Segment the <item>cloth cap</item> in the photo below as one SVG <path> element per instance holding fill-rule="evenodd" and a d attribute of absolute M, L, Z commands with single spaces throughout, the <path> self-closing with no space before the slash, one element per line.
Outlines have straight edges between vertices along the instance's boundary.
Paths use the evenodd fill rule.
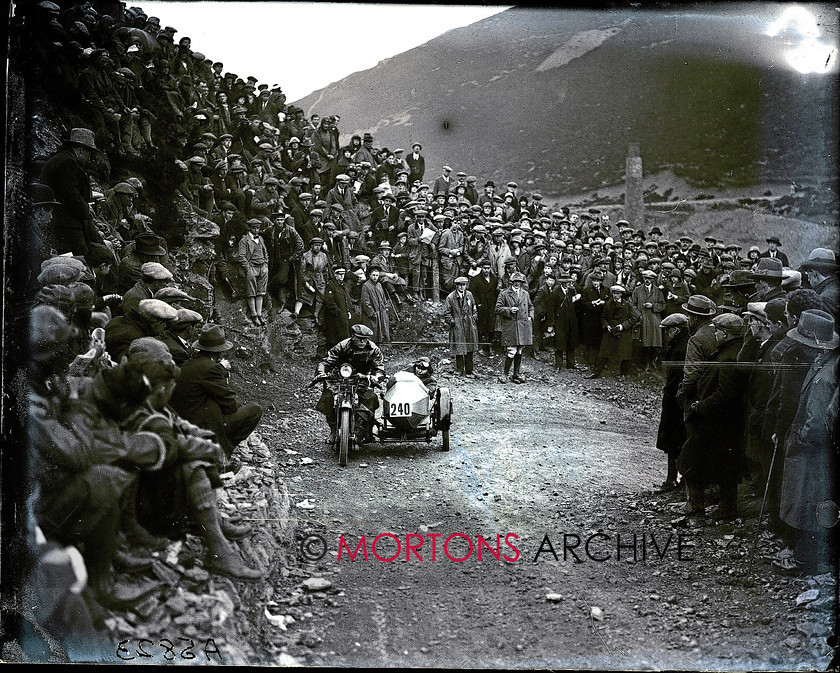
<path fill-rule="evenodd" d="M 767 302 L 749 302 L 747 305 L 747 309 L 742 315 L 749 316 L 755 316 L 766 320 L 770 320 L 769 319 L 765 311 L 765 309 Z"/>
<path fill-rule="evenodd" d="M 455 279 L 455 284 L 465 284 L 469 282 L 468 278 L 464 276 L 460 276 Z"/>
<path fill-rule="evenodd" d="M 31 356 L 33 360 L 41 362 L 48 361 L 65 345 L 73 333 L 73 329 L 69 324 L 61 311 L 51 305 L 42 305 L 34 307 L 30 316 L 30 330 Z"/>
<path fill-rule="evenodd" d="M 132 364 L 141 365 L 141 369 L 145 369 L 149 365 L 174 365 L 174 361 L 167 345 L 163 342 L 156 338 L 150 337 L 142 337 L 132 341 L 127 352 L 128 359 Z"/>
<path fill-rule="evenodd" d="M 366 325 L 357 323 L 353 325 L 350 329 L 352 336 L 359 337 L 371 338 L 374 334 L 373 330 Z"/>
<path fill-rule="evenodd" d="M 659 326 L 663 328 L 687 325 L 689 324 L 689 318 L 685 315 L 681 313 L 673 313 L 663 318 Z"/>
<path fill-rule="evenodd" d="M 510 278 L 511 283 L 512 282 L 524 282 L 526 281 L 526 277 L 522 273 L 517 271 L 512 274 Z"/>
<path fill-rule="evenodd" d="M 155 293 L 154 298 L 166 301 L 194 301 L 195 299 L 186 292 L 178 288 L 172 287 L 164 287 Z"/>
<path fill-rule="evenodd" d="M 52 264 L 47 266 L 37 277 L 38 282 L 43 286 L 50 285 L 65 285 L 79 280 L 82 275 L 82 271 L 75 267 L 67 264 Z"/>
<path fill-rule="evenodd" d="M 169 304 L 159 299 L 145 299 L 140 301 L 138 308 L 138 312 L 143 316 L 148 318 L 165 321 L 175 320 L 177 317 L 177 310 Z"/>
<path fill-rule="evenodd" d="M 155 262 L 148 262 L 141 265 L 140 270 L 142 276 L 153 280 L 166 281 L 173 279 L 173 275 L 166 267 L 159 263 Z"/>
<path fill-rule="evenodd" d="M 716 328 L 721 329 L 727 332 L 734 333 L 743 332 L 745 325 L 743 319 L 736 314 L 727 312 L 715 316 L 712 321 Z"/>
<path fill-rule="evenodd" d="M 199 323 L 204 321 L 203 316 L 199 313 L 189 309 L 181 308 L 177 310 L 177 318 L 173 321 L 177 324 L 182 324 Z"/>
<path fill-rule="evenodd" d="M 619 284 L 614 285 L 610 287 L 610 292 L 620 292 L 624 294 L 627 294 L 627 289 L 623 286 Z"/>

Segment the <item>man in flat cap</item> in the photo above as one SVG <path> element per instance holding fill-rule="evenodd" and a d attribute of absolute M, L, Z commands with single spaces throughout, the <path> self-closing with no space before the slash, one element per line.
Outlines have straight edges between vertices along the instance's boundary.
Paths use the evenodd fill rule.
<path fill-rule="evenodd" d="M 144 337 L 151 337 L 162 338 L 169 322 L 177 318 L 177 310 L 167 303 L 158 299 L 142 299 L 137 306 L 125 315 L 115 318 L 108 323 L 105 329 L 105 340 L 106 348 L 113 361 L 118 362 L 127 352 L 132 340 Z"/>
<path fill-rule="evenodd" d="M 441 194 L 447 196 L 450 190 L 454 189 L 454 182 L 451 177 L 452 168 L 447 165 L 443 166 L 442 175 L 435 179 L 432 190 L 432 195 L 436 197 Z"/>
<path fill-rule="evenodd" d="M 444 304 L 444 318 L 449 326 L 449 336 L 450 346 L 456 361 L 456 371 L 467 376 L 473 376 L 473 355 L 478 345 L 478 310 L 475 298 L 467 288 L 469 280 L 466 276 L 458 276 L 454 282 L 455 288 L 446 298 Z"/>
<path fill-rule="evenodd" d="M 533 343 L 532 325 L 534 314 L 534 309 L 528 292 L 524 287 L 527 279 L 521 272 L 515 272 L 510 277 L 510 287 L 501 291 L 496 301 L 495 312 L 500 319 L 501 329 L 501 342 L 505 352 L 504 374 L 499 377 L 499 383 L 506 383 L 513 364 L 513 374 L 510 380 L 516 383 L 523 383 L 524 379 L 520 376 L 520 369 L 523 349 Z"/>
<path fill-rule="evenodd" d="M 141 300 L 155 298 L 155 294 L 173 279 L 173 274 L 164 266 L 156 262 L 147 262 L 140 267 L 141 277 L 133 287 L 124 294 L 122 304 L 123 314 L 127 315 L 138 306 Z"/>
<path fill-rule="evenodd" d="M 268 251 L 264 240 L 260 234 L 262 223 L 258 218 L 252 218 L 247 222 L 249 231 L 240 238 L 236 260 L 246 272 L 246 295 L 248 306 L 248 316 L 253 323 L 258 326 L 266 324 L 262 316 L 263 301 L 267 290 L 269 262 Z"/>
<path fill-rule="evenodd" d="M 226 337 L 223 328 L 217 325 L 208 325 L 192 344 L 194 355 L 183 364 L 171 401 L 171 406 L 185 419 L 201 427 L 214 432 L 216 441 L 222 446 L 226 457 L 230 459 L 236 445 L 248 437 L 260 421 L 263 409 L 256 403 L 238 404 L 236 394 L 230 386 L 227 361 L 223 361 L 223 355 L 235 346 Z"/>

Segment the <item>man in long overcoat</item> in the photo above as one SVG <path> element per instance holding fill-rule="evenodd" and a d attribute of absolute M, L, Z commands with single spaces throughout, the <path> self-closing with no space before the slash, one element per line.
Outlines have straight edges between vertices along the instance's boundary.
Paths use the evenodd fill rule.
<path fill-rule="evenodd" d="M 717 482 L 720 486 L 720 503 L 717 513 L 717 519 L 729 519 L 737 517 L 737 486 L 740 479 L 743 449 L 744 409 L 742 402 L 745 381 L 744 372 L 735 366 L 745 331 L 743 319 L 733 314 L 722 313 L 711 320 L 719 348 L 711 355 L 711 365 L 703 370 L 697 382 L 697 398 L 686 410 L 687 439 L 677 461 L 677 467 L 684 477 L 688 495 L 685 511 L 687 515 L 705 515 L 704 485 Z"/>
<path fill-rule="evenodd" d="M 574 287 L 572 277 L 567 275 L 561 275 L 559 279 L 559 286 L 553 290 L 551 304 L 555 337 L 555 367 L 559 370 L 562 365 L 562 359 L 565 353 L 566 368 L 575 369 L 574 351 L 579 344 L 578 323 L 575 304 L 580 298 Z"/>
<path fill-rule="evenodd" d="M 675 313 L 665 317 L 660 325 L 666 335 L 666 343 L 663 353 L 663 364 L 665 368 L 665 383 L 663 388 L 660 420 L 657 434 L 656 447 L 667 454 L 668 470 L 666 480 L 661 486 L 662 490 L 670 490 L 677 487 L 677 473 L 676 460 L 686 439 L 686 431 L 683 410 L 677 398 L 677 393 L 683 376 L 685 355 L 689 336 L 689 319 L 685 314 Z"/>
<path fill-rule="evenodd" d="M 333 277 L 326 286 L 319 322 L 323 330 L 326 344 L 326 349 L 324 353 L 341 341 L 350 337 L 350 321 L 352 317 L 352 300 L 344 282 L 346 275 L 346 268 L 340 264 L 333 268 Z"/>
<path fill-rule="evenodd" d="M 829 325 L 833 324 L 828 313 L 818 312 L 824 315 L 816 317 L 826 328 L 824 334 L 818 334 L 819 328 L 810 333 L 820 339 L 819 347 L 822 351 L 807 374 L 799 397 L 800 403 L 785 445 L 785 452 L 780 511 L 781 519 L 795 530 L 795 543 L 793 561 L 807 574 L 823 573 L 832 570 L 832 561 L 836 562 L 836 541 L 832 540 L 831 526 L 833 513 L 829 514 L 828 522 L 820 519 L 820 511 L 824 504 L 837 502 L 836 476 L 838 465 L 837 442 L 838 401 L 838 344 L 840 340 Z M 802 336 L 816 346 L 817 340 L 810 336 Z"/>
<path fill-rule="evenodd" d="M 374 332 L 373 341 L 378 344 L 390 342 L 390 325 L 388 311 L 390 304 L 384 289 L 379 281 L 381 270 L 378 266 L 369 266 L 368 271 L 368 278 L 362 286 L 360 301 L 365 324 Z"/>
<path fill-rule="evenodd" d="M 650 369 L 653 365 L 657 358 L 659 350 L 662 346 L 662 338 L 660 326 L 661 314 L 665 307 L 665 300 L 661 289 L 655 283 L 656 275 L 653 271 L 647 270 L 642 271 L 643 282 L 634 288 L 631 300 L 636 309 L 641 314 L 640 329 L 642 356 L 642 364 L 645 369 Z"/>
<path fill-rule="evenodd" d="M 495 312 L 500 318 L 501 336 L 501 343 L 505 351 L 504 375 L 499 377 L 499 382 L 505 383 L 512 364 L 513 374 L 510 381 L 521 383 L 525 381 L 520 375 L 521 358 L 524 347 L 532 345 L 533 341 L 532 325 L 534 314 L 534 308 L 528 292 L 524 288 L 526 277 L 521 272 L 516 272 L 510 277 L 511 286 L 500 293 L 496 301 Z"/>
<path fill-rule="evenodd" d="M 498 279 L 491 272 L 492 265 L 489 259 L 483 258 L 481 262 L 481 273 L 472 277 L 469 286 L 470 291 L 475 299 L 478 311 L 477 318 L 477 326 L 479 339 L 482 344 L 482 351 L 489 356 L 494 333 L 496 301 L 499 293 L 498 286 Z"/>
<path fill-rule="evenodd" d="M 445 318 L 449 325 L 449 335 L 450 345 L 456 360 L 456 368 L 459 373 L 464 373 L 468 376 L 473 375 L 473 353 L 477 349 L 478 331 L 478 308 L 473 294 L 467 289 L 468 279 L 464 275 L 455 279 L 455 289 L 447 297 L 445 301 Z"/>

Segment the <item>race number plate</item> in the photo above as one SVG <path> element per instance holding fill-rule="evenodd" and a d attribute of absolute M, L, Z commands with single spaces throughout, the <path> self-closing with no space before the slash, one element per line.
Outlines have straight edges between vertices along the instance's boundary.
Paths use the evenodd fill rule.
<path fill-rule="evenodd" d="M 411 414 L 411 405 L 407 402 L 389 402 L 389 415 L 391 418 L 404 417 L 409 417 Z"/>

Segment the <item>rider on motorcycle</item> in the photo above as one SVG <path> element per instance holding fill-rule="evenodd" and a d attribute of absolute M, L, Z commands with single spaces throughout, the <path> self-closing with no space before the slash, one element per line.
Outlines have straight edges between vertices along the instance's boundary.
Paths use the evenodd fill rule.
<path fill-rule="evenodd" d="M 351 337 L 343 340 L 328 351 L 326 358 L 318 364 L 316 379 L 323 379 L 346 363 L 352 366 L 355 373 L 367 379 L 368 384 L 379 383 L 385 378 L 384 358 L 380 349 L 370 338 L 374 334 L 370 328 L 362 324 L 356 324 L 351 327 Z M 379 398 L 369 384 L 359 390 L 360 406 L 357 410 L 362 425 L 363 437 L 370 437 L 374 422 L 374 416 L 379 404 Z M 334 414 L 334 393 L 326 386 L 315 408 L 325 415 L 331 431 L 330 437 L 326 443 L 335 443 L 337 420 Z"/>

